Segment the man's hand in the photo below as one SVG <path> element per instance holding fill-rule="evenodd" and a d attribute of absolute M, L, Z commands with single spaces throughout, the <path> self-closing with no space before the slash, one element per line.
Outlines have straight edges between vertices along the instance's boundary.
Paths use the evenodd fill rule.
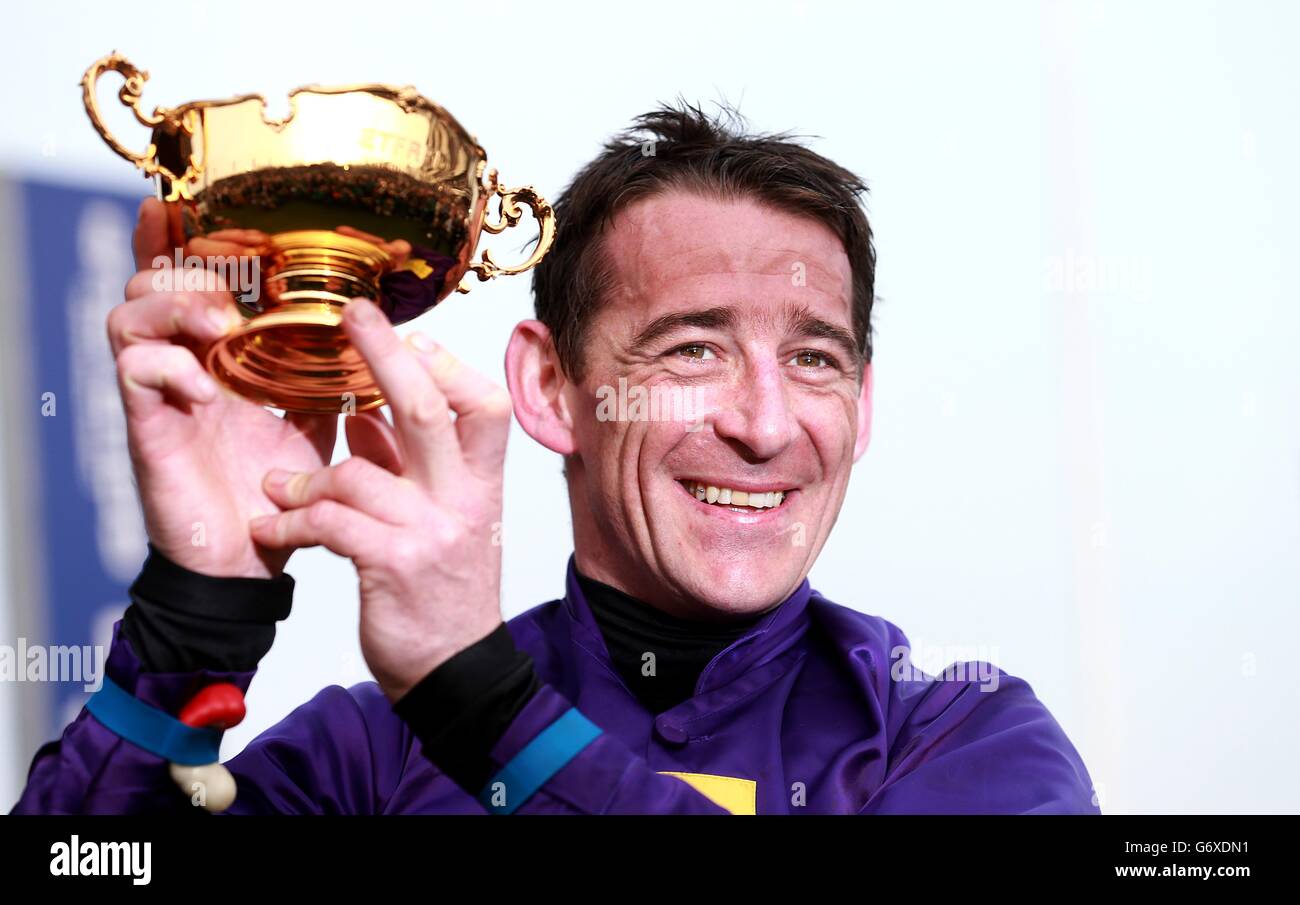
<path fill-rule="evenodd" d="M 360 578 L 362 651 L 370 670 L 390 701 L 395 701 L 438 666 L 500 626 L 501 551 L 497 535 L 501 519 L 503 466 L 511 415 L 509 394 L 418 333 L 403 343 L 381 312 L 370 302 L 356 299 L 345 308 L 344 326 L 353 344 L 367 361 L 390 406 L 396 435 L 386 457 L 356 449 L 362 431 L 384 430 L 376 419 L 347 418 L 354 457 L 336 466 L 294 473 L 276 469 L 266 476 L 265 493 L 286 512 L 253 520 L 252 535 L 261 545 L 276 549 L 321 545 L 354 561 Z M 386 468 L 374 463 L 384 457 Z"/>
<path fill-rule="evenodd" d="M 268 467 L 311 470 L 328 462 L 333 448 L 338 416 L 288 416 L 282 419 L 268 410 L 220 388 L 200 363 L 201 350 L 241 322 L 230 291 L 154 291 L 155 257 L 172 258 L 167 208 L 157 200 L 143 203 L 134 238 L 137 272 L 126 287 L 126 301 L 110 312 L 107 325 L 127 421 L 128 444 L 150 542 L 167 558 L 193 571 L 220 577 L 273 577 L 282 570 L 292 550 L 259 549 L 249 534 L 249 519 L 278 510 L 260 487 Z M 201 255 L 250 253 L 241 230 L 191 242 L 185 253 Z"/>

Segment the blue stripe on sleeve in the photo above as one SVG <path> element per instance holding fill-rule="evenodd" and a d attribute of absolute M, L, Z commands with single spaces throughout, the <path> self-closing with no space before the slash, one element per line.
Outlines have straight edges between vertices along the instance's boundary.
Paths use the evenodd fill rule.
<path fill-rule="evenodd" d="M 602 733 L 602 730 L 575 708 L 570 708 L 540 733 L 494 776 L 477 798 L 492 813 L 511 814 Z M 505 793 L 504 803 L 499 806 L 493 805 L 493 799 L 499 790 Z"/>
<path fill-rule="evenodd" d="M 164 712 L 145 703 L 127 692 L 105 676 L 101 687 L 85 705 L 90 713 L 109 730 L 140 747 L 173 763 L 195 766 L 219 762 L 220 732 L 211 729 L 191 727 Z"/>

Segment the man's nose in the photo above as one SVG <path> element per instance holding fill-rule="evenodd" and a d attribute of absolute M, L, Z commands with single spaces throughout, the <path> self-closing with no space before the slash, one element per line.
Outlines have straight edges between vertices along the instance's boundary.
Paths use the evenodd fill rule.
<path fill-rule="evenodd" d="M 773 361 L 757 366 L 747 367 L 728 388 L 719 400 L 714 420 L 714 428 L 718 436 L 743 444 L 755 460 L 773 459 L 794 441 L 798 423 L 790 407 L 790 401 L 780 365 Z"/>

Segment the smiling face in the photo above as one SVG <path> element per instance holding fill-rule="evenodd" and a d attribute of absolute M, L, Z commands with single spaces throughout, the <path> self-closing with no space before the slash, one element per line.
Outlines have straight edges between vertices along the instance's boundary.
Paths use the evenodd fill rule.
<path fill-rule="evenodd" d="M 680 617 L 708 619 L 760 612 L 784 600 L 806 576 L 831 530 L 845 495 L 852 464 L 866 450 L 870 427 L 871 371 L 863 371 L 851 328 L 851 270 L 837 235 L 820 222 L 747 199 L 723 200 L 677 190 L 638 201 L 619 213 L 604 235 L 604 251 L 615 280 L 585 333 L 583 378 L 579 384 L 557 379 L 556 400 L 568 436 L 544 429 L 529 432 L 568 456 L 578 569 Z M 517 414 L 527 430 L 531 419 L 522 412 L 512 374 Z"/>

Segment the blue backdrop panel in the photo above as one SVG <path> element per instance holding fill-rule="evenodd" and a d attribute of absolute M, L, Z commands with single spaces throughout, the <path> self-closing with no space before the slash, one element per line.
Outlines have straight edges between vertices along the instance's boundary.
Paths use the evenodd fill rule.
<path fill-rule="evenodd" d="M 107 312 L 122 301 L 124 284 L 133 271 L 131 235 L 141 194 L 133 196 L 21 180 L 19 192 L 26 273 L 29 385 L 37 397 L 31 406 L 28 474 L 24 475 L 40 508 L 38 562 L 18 565 L 36 571 L 45 590 L 42 615 L 47 637 L 27 641 L 50 645 L 106 644 L 111 627 L 127 604 L 126 592 L 146 554 L 145 539 L 131 473 L 113 362 L 105 333 Z M 54 732 L 85 702 L 86 694 L 80 682 L 55 683 L 49 718 Z"/>

